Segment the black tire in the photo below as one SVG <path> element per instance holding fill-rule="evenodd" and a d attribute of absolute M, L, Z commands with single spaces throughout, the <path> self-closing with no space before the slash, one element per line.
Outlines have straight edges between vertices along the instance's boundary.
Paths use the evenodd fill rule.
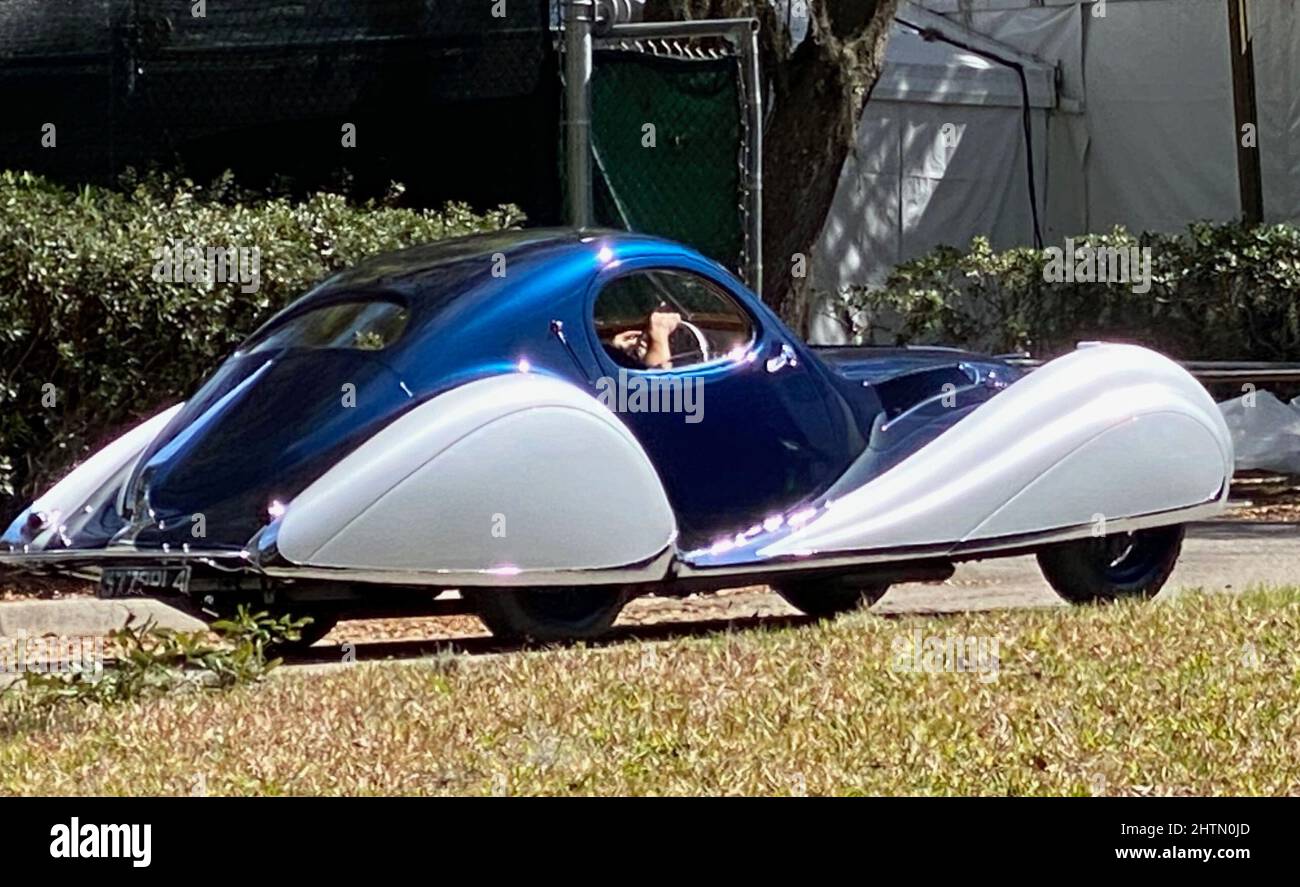
<path fill-rule="evenodd" d="M 629 597 L 620 589 L 599 586 L 555 588 L 506 588 L 462 590 L 462 595 L 494 636 L 505 639 L 555 642 L 597 638 L 610 628 Z"/>
<path fill-rule="evenodd" d="M 295 619 L 310 617 L 311 622 L 300 629 L 298 640 L 291 641 L 287 640 L 272 644 L 265 651 L 268 656 L 277 656 L 305 651 L 326 636 L 340 621 L 339 615 L 331 610 L 319 609 L 308 609 L 304 610 L 294 610 L 289 613 Z"/>
<path fill-rule="evenodd" d="M 1062 543 L 1038 551 L 1037 558 L 1042 572 L 1053 589 L 1066 601 L 1077 604 L 1113 601 L 1124 598 L 1152 598 L 1158 593 L 1171 574 L 1181 550 L 1184 533 L 1183 525 L 1172 525 Z"/>
<path fill-rule="evenodd" d="M 332 608 L 319 605 L 311 606 L 307 605 L 295 606 L 289 609 L 279 605 L 267 606 L 248 600 L 240 601 L 225 600 L 217 602 L 207 600 L 200 605 L 186 606 L 185 611 L 195 617 L 210 623 L 218 620 L 235 618 L 238 605 L 245 604 L 251 614 L 266 611 L 273 619 L 288 615 L 293 620 L 310 617 L 311 621 L 299 630 L 297 640 L 285 640 L 267 645 L 263 652 L 270 657 L 304 651 L 325 637 L 340 621 L 340 614 Z"/>
<path fill-rule="evenodd" d="M 302 653 L 333 630 L 339 621 L 338 614 L 332 610 L 318 609 L 314 607 L 296 608 L 291 610 L 272 610 L 269 614 L 275 616 L 288 615 L 293 619 L 311 618 L 311 622 L 298 629 L 298 641 L 283 640 L 268 644 L 263 652 L 270 657 Z"/>
<path fill-rule="evenodd" d="M 793 580 L 771 586 L 792 606 L 806 614 L 818 618 L 829 618 L 852 611 L 869 607 L 881 598 L 889 590 L 889 583 L 856 583 L 835 577 Z"/>

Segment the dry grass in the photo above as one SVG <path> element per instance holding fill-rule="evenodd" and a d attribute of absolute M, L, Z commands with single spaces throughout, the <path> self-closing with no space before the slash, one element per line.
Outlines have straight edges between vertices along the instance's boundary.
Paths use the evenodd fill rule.
<path fill-rule="evenodd" d="M 0 705 L 0 793 L 422 794 L 947 793 L 968 794 L 1275 794 L 1300 792 L 1300 589 L 1228 597 L 1187 593 L 1155 604 L 887 619 L 864 613 L 821 625 L 592 649 L 574 648 L 483 658 L 454 657 L 403 665 L 357 665 L 324 674 L 285 673 L 265 683 L 221 693 L 195 692 L 109 707 L 65 706 L 38 721 L 17 717 L 13 699 Z M 968 673 L 915 674 L 894 669 L 897 646 L 918 630 L 927 637 L 998 640 L 998 677 Z"/>

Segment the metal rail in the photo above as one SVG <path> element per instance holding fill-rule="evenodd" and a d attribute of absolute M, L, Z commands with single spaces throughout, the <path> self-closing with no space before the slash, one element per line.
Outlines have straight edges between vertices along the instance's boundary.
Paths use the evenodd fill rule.
<path fill-rule="evenodd" d="M 1246 383 L 1277 382 L 1300 383 L 1300 363 L 1287 362 L 1239 361 L 1180 361 L 1180 365 L 1201 382 L 1208 384 L 1241 382 Z M 1042 366 L 1046 361 L 1031 358 L 1025 353 L 1008 355 L 999 355 L 999 357 L 1016 366 L 1031 370 Z"/>
<path fill-rule="evenodd" d="M 1190 361 L 1181 363 L 1194 377 L 1205 383 L 1248 382 L 1300 382 L 1300 364 L 1290 363 L 1215 361 Z"/>

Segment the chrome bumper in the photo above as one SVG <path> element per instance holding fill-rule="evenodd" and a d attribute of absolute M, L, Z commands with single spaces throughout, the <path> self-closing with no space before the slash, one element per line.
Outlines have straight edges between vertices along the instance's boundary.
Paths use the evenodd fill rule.
<path fill-rule="evenodd" d="M 0 567 L 31 572 L 60 572 L 92 575 L 102 568 L 112 566 L 153 565 L 203 565 L 226 571 L 240 571 L 261 572 L 248 551 L 225 549 L 200 549 L 178 550 L 144 549 L 124 546 L 98 549 L 64 549 L 25 551 L 18 549 L 0 550 Z"/>

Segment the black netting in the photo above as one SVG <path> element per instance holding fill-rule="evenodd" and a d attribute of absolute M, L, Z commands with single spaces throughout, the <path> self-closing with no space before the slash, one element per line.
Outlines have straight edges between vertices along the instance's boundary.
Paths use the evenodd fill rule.
<path fill-rule="evenodd" d="M 11 0 L 0 4 L 0 91 L 7 99 L 4 129 L 0 131 L 0 167 L 31 170 L 63 180 L 112 181 L 127 165 L 180 164 L 198 179 L 230 168 L 252 185 L 271 179 L 306 189 L 332 184 L 342 171 L 360 192 L 380 190 L 392 179 L 404 182 L 415 200 L 462 198 L 481 204 L 519 202 L 540 222 L 558 219 L 558 191 L 554 176 L 559 126 L 557 59 L 549 29 L 549 0 L 310 0 L 282 5 L 256 0 L 209 0 L 201 17 L 193 3 L 173 0 Z M 57 147 L 41 147 L 42 125 L 56 124 Z M 342 124 L 357 125 L 356 148 L 342 146 Z"/>

